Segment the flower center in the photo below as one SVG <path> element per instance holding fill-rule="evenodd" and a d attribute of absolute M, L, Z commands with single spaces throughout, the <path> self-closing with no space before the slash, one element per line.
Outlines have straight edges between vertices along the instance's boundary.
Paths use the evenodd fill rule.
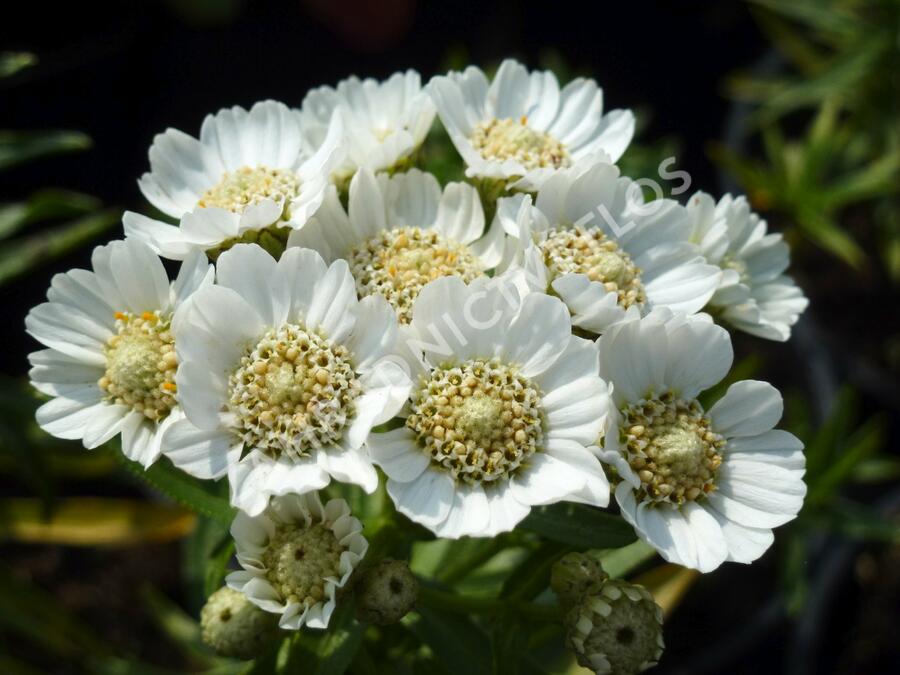
<path fill-rule="evenodd" d="M 536 387 L 513 368 L 495 361 L 471 360 L 460 365 L 437 368 L 413 396 L 412 414 L 407 418 L 407 425 L 416 435 L 421 446 L 431 457 L 433 463 L 447 470 L 455 480 L 473 484 L 487 484 L 507 478 L 533 454 L 541 449 L 543 437 L 540 395 Z"/>
<path fill-rule="evenodd" d="M 280 203 L 288 203 L 300 194 L 300 178 L 294 171 L 260 166 L 255 168 L 245 167 L 224 173 L 219 183 L 207 190 L 198 201 L 198 207 L 217 207 L 240 213 L 248 206 L 270 199 Z"/>
<path fill-rule="evenodd" d="M 443 276 L 458 276 L 467 283 L 481 275 L 483 269 L 478 258 L 464 245 L 446 238 L 434 231 L 410 227 L 403 227 L 383 231 L 377 236 L 353 249 L 347 258 L 360 296 L 380 294 L 395 308 L 402 323 L 409 323 L 414 300 L 423 287 L 431 281 Z"/>
<path fill-rule="evenodd" d="M 687 501 L 693 501 L 715 489 L 715 475 L 722 461 L 721 449 L 725 444 L 725 438 L 711 430 L 709 420 L 696 400 L 687 401 L 675 398 L 670 392 L 657 398 L 645 399 L 622 409 L 623 422 L 620 432 L 626 458 L 641 480 L 644 499 L 655 502 L 667 502 L 681 504 Z"/>
<path fill-rule="evenodd" d="M 295 602 L 308 607 L 325 599 L 325 584 L 328 579 L 340 577 L 340 557 L 344 550 L 333 532 L 323 523 L 316 523 L 307 527 L 293 526 L 279 526 L 262 555 L 261 562 L 266 569 L 265 576 L 284 602 Z"/>
<path fill-rule="evenodd" d="M 150 420 L 159 421 L 165 418 L 176 404 L 175 396 L 176 386 L 174 381 L 177 363 L 173 337 L 170 331 L 170 316 L 161 316 L 159 312 L 145 312 L 139 316 L 119 312 L 115 314 L 117 333 L 110 338 L 105 346 L 106 370 L 98 382 L 108 401 L 129 406 L 145 415 Z"/>
<path fill-rule="evenodd" d="M 242 358 L 240 367 L 230 378 L 230 396 L 228 406 L 237 419 L 236 432 L 248 446 L 255 447 L 276 458 L 284 454 L 295 458 L 308 455 L 311 450 L 332 444 L 340 440 L 344 428 L 355 412 L 355 401 L 362 390 L 352 367 L 348 350 L 340 345 L 333 345 L 324 337 L 293 324 L 286 324 L 279 328 L 268 331 L 254 348 Z"/>
<path fill-rule="evenodd" d="M 527 118 L 523 116 L 520 121 L 509 118 L 499 120 L 495 119 L 477 124 L 470 141 L 485 159 L 502 161 L 515 160 L 528 170 L 547 167 L 554 169 L 569 166 L 571 162 L 570 156 L 562 143 L 546 133 L 533 129 L 527 125 Z"/>
<path fill-rule="evenodd" d="M 733 270 L 737 272 L 740 278 L 741 283 L 749 284 L 750 278 L 747 265 L 745 261 L 739 258 L 734 257 L 730 254 L 726 254 L 722 259 L 720 263 L 721 268 L 725 270 Z"/>
<path fill-rule="evenodd" d="M 544 256 L 544 260 L 553 278 L 566 274 L 584 274 L 592 281 L 602 283 L 606 291 L 617 293 L 619 305 L 626 309 L 635 304 L 643 304 L 646 300 L 646 295 L 641 279 L 641 270 L 635 266 L 629 255 L 599 229 L 590 229 L 558 227 L 549 232 L 547 237 L 539 245 Z"/>

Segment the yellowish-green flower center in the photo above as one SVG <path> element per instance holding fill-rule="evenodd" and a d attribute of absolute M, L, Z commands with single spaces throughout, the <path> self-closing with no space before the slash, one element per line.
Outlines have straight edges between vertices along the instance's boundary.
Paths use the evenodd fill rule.
<path fill-rule="evenodd" d="M 503 119 L 494 119 L 480 123 L 475 127 L 471 139 L 473 145 L 485 159 L 499 161 L 514 160 L 529 170 L 541 168 L 561 168 L 571 165 L 571 159 L 563 143 L 546 133 L 528 126 L 526 117 L 519 120 L 509 118 Z"/>
<path fill-rule="evenodd" d="M 275 458 L 284 454 L 295 458 L 307 455 L 314 449 L 328 446 L 339 441 L 348 422 L 355 414 L 355 402 L 362 389 L 351 362 L 351 355 L 344 346 L 333 344 L 324 337 L 294 324 L 286 324 L 279 328 L 268 331 L 254 348 L 242 358 L 240 367 L 230 378 L 229 411 L 235 415 L 237 433 L 248 447 L 258 448 Z"/>
<path fill-rule="evenodd" d="M 170 331 L 170 316 L 154 312 L 144 312 L 141 316 L 120 312 L 115 314 L 117 333 L 110 338 L 105 346 L 106 370 L 98 382 L 108 401 L 131 407 L 151 420 L 159 421 L 165 418 L 176 404 L 175 396 L 176 386 L 174 381 L 177 363 L 173 337 Z"/>
<path fill-rule="evenodd" d="M 584 274 L 592 281 L 601 283 L 608 292 L 617 294 L 619 306 L 625 308 L 646 302 L 646 294 L 641 279 L 641 270 L 636 267 L 628 253 L 623 250 L 601 230 L 596 228 L 591 229 L 559 227 L 550 231 L 547 236 L 539 245 L 552 278 L 567 274 Z"/>
<path fill-rule="evenodd" d="M 543 436 L 540 394 L 536 386 L 514 368 L 494 360 L 471 360 L 459 365 L 436 368 L 413 395 L 412 413 L 407 419 L 406 426 L 414 432 L 423 451 L 429 454 L 433 463 L 448 471 L 455 480 L 473 484 L 486 484 L 507 479 L 542 446 Z"/>
<path fill-rule="evenodd" d="M 325 591 L 326 580 L 340 577 L 340 556 L 345 549 L 339 542 L 330 528 L 321 522 L 306 526 L 279 526 L 265 549 L 262 558 L 266 578 L 284 602 L 295 602 L 309 607 L 326 599 Z"/>
<path fill-rule="evenodd" d="M 431 281 L 444 276 L 457 276 L 467 283 L 481 275 L 484 270 L 479 260 L 465 245 L 446 238 L 433 230 L 410 227 L 403 227 L 383 231 L 375 237 L 353 249 L 347 257 L 360 296 L 380 294 L 396 309 L 401 323 L 409 323 L 414 300 L 423 287 Z"/>
<path fill-rule="evenodd" d="M 254 168 L 243 167 L 234 171 L 225 172 L 219 182 L 204 193 L 198 201 L 198 207 L 217 207 L 240 213 L 248 206 L 270 199 L 286 205 L 299 195 L 301 187 L 300 177 L 291 170 L 259 166 Z"/>
<path fill-rule="evenodd" d="M 726 440 L 711 429 L 710 420 L 704 415 L 702 407 L 696 400 L 684 401 L 668 392 L 659 397 L 643 400 L 622 409 L 623 420 L 620 429 L 620 440 L 627 460 L 642 482 L 642 498 L 655 502 L 669 502 L 678 504 L 696 500 L 714 490 L 716 473 L 722 461 L 722 450 Z"/>

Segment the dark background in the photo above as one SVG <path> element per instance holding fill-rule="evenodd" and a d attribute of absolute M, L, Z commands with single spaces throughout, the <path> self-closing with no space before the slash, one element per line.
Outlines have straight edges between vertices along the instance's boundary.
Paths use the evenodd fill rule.
<path fill-rule="evenodd" d="M 0 31 L 0 51 L 31 51 L 39 57 L 38 65 L 0 83 L 0 129 L 81 129 L 95 140 L 89 151 L 28 164 L 3 173 L 0 202 L 21 198 L 38 186 L 63 187 L 96 195 L 110 206 L 146 210 L 135 180 L 148 168 L 147 151 L 154 135 L 170 126 L 197 135 L 203 116 L 226 106 L 273 98 L 298 107 L 307 89 L 355 74 L 380 78 L 412 66 L 425 80 L 459 61 L 491 66 L 511 55 L 534 67 L 553 61 L 594 77 L 604 89 L 606 108 L 630 107 L 638 114 L 640 143 L 679 138 L 678 167 L 691 173 L 694 188 L 720 194 L 726 186 L 707 154 L 708 142 L 724 137 L 733 106 L 723 95 L 722 81 L 730 72 L 753 65 L 771 51 L 744 3 L 728 0 L 713 2 L 439 2 L 346 0 L 135 2 L 49 2 L 33 0 L 15 3 L 15 17 L 7 2 Z M 780 579 L 770 556 L 751 568 L 730 564 L 698 581 L 666 629 L 668 649 L 660 672 L 890 672 L 897 655 L 856 653 L 870 646 L 860 633 L 888 631 L 873 648 L 879 650 L 896 638 L 897 574 L 888 580 L 888 591 L 866 596 L 862 582 L 846 580 L 830 591 L 830 613 L 790 622 L 773 595 Z M 7 549 L 4 555 L 96 626 L 108 628 L 112 641 L 170 666 L 171 658 L 152 653 L 156 642 L 129 593 L 129 585 L 138 577 L 177 589 L 178 552 L 170 545 L 131 551 Z M 0 371 L 18 378 L 27 371 L 26 356 L 36 345 L 22 330 L 25 312 L 43 299 L 52 273 L 89 264 L 89 248 L 40 268 L 0 290 L 5 323 Z M 796 366 L 796 347 L 768 344 L 761 348 L 774 365 L 771 379 L 780 389 L 790 384 L 811 389 Z M 805 286 L 813 301 L 813 313 L 825 317 L 826 292 Z M 760 342 L 737 338 L 737 352 Z M 103 240 L 122 236 L 114 229 Z"/>

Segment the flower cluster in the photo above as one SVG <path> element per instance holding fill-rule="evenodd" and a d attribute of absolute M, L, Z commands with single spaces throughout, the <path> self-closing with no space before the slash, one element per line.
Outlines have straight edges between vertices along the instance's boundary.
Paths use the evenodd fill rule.
<path fill-rule="evenodd" d="M 379 82 L 354 78 L 309 92 L 297 110 L 273 101 L 222 110 L 205 118 L 197 138 L 171 128 L 154 139 L 139 189 L 168 222 L 131 212 L 124 214 L 125 239 L 95 249 L 91 268 L 54 276 L 47 300 L 27 316 L 27 331 L 47 348 L 30 355 L 32 383 L 49 398 L 36 415 L 44 431 L 94 448 L 120 434 L 123 453 L 146 467 L 163 456 L 198 479 L 227 479 L 238 515 L 232 528 L 240 567 L 227 584 L 288 628 L 324 628 L 352 573 L 368 551 L 361 524 L 339 498 L 323 503 L 317 493 L 334 481 L 354 484 L 372 494 L 382 479 L 397 511 L 441 537 L 494 536 L 514 529 L 534 507 L 567 500 L 607 509 L 613 495 L 623 518 L 667 560 L 708 573 L 726 560 L 750 563 L 772 545 L 772 529 L 796 517 L 805 496 L 803 447 L 792 434 L 775 429 L 783 411 L 780 393 L 762 381 L 738 381 L 711 407 L 699 395 L 725 378 L 734 360 L 727 326 L 764 338 L 786 341 L 807 300 L 787 275 L 788 247 L 739 197 L 644 200 L 640 182 L 622 175 L 615 163 L 631 141 L 635 120 L 629 110 L 604 111 L 602 91 L 593 80 L 577 79 L 561 88 L 554 75 L 507 60 L 491 80 L 477 67 L 433 78 L 424 88 L 413 70 Z M 416 166 L 437 117 L 465 164 L 465 181 L 444 184 Z M 648 602 L 646 595 L 612 585 L 603 602 L 584 607 L 573 641 L 581 648 L 613 649 L 590 634 L 590 613 Z M 182 262 L 171 283 L 160 257 Z"/>

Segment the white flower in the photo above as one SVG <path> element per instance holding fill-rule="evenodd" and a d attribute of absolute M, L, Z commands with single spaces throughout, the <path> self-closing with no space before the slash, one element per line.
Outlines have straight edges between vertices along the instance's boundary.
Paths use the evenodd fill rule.
<path fill-rule="evenodd" d="M 576 168 L 559 171 L 544 183 L 534 207 L 530 207 L 531 195 L 518 195 L 498 201 L 498 220 L 509 235 L 503 267 L 521 268 L 524 281 L 531 290 L 554 292 L 565 302 L 571 312 L 573 325 L 598 334 L 625 317 L 627 312 L 644 314 L 657 305 L 690 314 L 699 311 L 714 293 L 722 274 L 718 267 L 706 263 L 696 245 L 687 240 L 690 232 L 686 209 L 673 200 L 659 199 L 645 203 L 638 183 L 620 175 L 617 167 L 601 162 L 585 169 Z"/>
<path fill-rule="evenodd" d="M 335 592 L 346 585 L 353 571 L 367 552 L 368 543 L 361 533 L 362 527 L 358 519 L 350 515 L 349 505 L 342 499 L 333 499 L 323 506 L 317 493 L 307 493 L 302 495 L 292 494 L 274 498 L 264 512 L 254 517 L 240 511 L 231 525 L 231 533 L 236 545 L 236 557 L 243 570 L 230 573 L 226 580 L 229 587 L 245 594 L 250 601 L 265 611 L 280 614 L 279 625 L 282 629 L 297 630 L 304 626 L 320 629 L 326 628 L 336 605 Z"/>
<path fill-rule="evenodd" d="M 467 286 L 460 278 L 444 277 L 428 284 L 418 296 L 407 335 L 410 352 L 417 354 L 418 381 L 413 389 L 403 428 L 369 435 L 368 451 L 388 476 L 387 490 L 399 511 L 442 537 L 489 536 L 512 529 L 536 506 L 564 500 L 607 506 L 610 487 L 592 447 L 603 428 L 609 389 L 597 375 L 597 355 L 591 342 L 572 336 L 567 309 L 558 299 L 535 293 L 520 298 L 513 285 L 505 279 L 479 279 Z"/>
<path fill-rule="evenodd" d="M 369 169 L 360 169 L 353 178 L 349 192 L 349 216 L 340 204 L 335 189 L 330 190 L 321 209 L 303 229 L 293 232 L 288 242 L 289 246 L 301 246 L 318 250 L 327 261 L 343 258 L 348 261 L 360 296 L 382 295 L 397 311 L 401 322 L 409 323 L 413 301 L 425 284 L 441 276 L 457 276 L 468 282 L 495 266 L 502 257 L 504 234 L 502 228 L 494 227 L 484 234 L 485 218 L 477 190 L 466 183 L 450 183 L 442 191 L 436 177 L 415 169 L 390 177 L 384 174 L 374 175 Z"/>
<path fill-rule="evenodd" d="M 48 348 L 29 355 L 30 377 L 35 388 L 54 399 L 39 407 L 36 418 L 42 429 L 58 438 L 79 439 L 91 450 L 121 433 L 123 454 L 147 467 L 159 457 L 163 432 L 183 416 L 176 400 L 175 370 L 178 363 L 170 325 L 174 311 L 199 288 L 212 284 L 213 270 L 199 252 L 184 262 L 176 279 L 171 285 L 161 261 L 146 245 L 135 241 L 116 241 L 93 250 L 92 271 L 77 269 L 54 276 L 47 294 L 48 302 L 33 308 L 26 319 L 27 331 Z"/>
<path fill-rule="evenodd" d="M 716 204 L 711 196 L 698 191 L 690 200 L 687 209 L 691 219 L 693 241 L 697 242 L 707 260 L 721 267 L 724 273 L 718 289 L 710 301 L 710 307 L 727 322 L 739 330 L 767 339 L 785 341 L 790 337 L 791 328 L 808 305 L 808 300 L 790 277 L 784 274 L 789 264 L 790 249 L 780 233 L 767 233 L 767 222 L 751 211 L 746 197 L 727 194 Z"/>
<path fill-rule="evenodd" d="M 139 181 L 140 190 L 154 206 L 169 216 L 180 220 L 180 226 L 175 226 L 132 212 L 126 213 L 124 220 L 126 236 L 142 239 L 161 255 L 182 260 L 191 250 L 230 246 L 237 240 L 254 241 L 258 230 L 267 230 L 270 235 L 286 239 L 288 229 L 301 227 L 320 206 L 328 183 L 327 176 L 343 159 L 343 125 L 339 115 L 334 116 L 325 138 L 315 153 L 306 152 L 297 115 L 283 104 L 273 101 L 256 103 L 249 112 L 236 106 L 206 117 L 198 140 L 174 128 L 156 136 L 149 152 L 151 168 Z"/>
<path fill-rule="evenodd" d="M 426 88 L 437 106 L 437 111 L 454 144 L 466 163 L 468 177 L 510 181 L 510 187 L 532 191 L 540 188 L 544 180 L 560 168 L 593 161 L 602 155 L 615 162 L 623 153 L 633 137 L 634 117 L 629 110 L 615 110 L 603 115 L 603 92 L 592 79 L 577 78 L 561 89 L 555 75 L 549 71 L 529 71 L 515 60 L 504 60 L 491 84 L 479 68 L 471 66 L 461 73 L 455 72 L 433 78 Z"/>
<path fill-rule="evenodd" d="M 708 573 L 726 560 L 748 563 L 760 557 L 773 542 L 772 529 L 793 519 L 801 509 L 806 490 L 803 480 L 805 465 L 801 442 L 789 432 L 773 429 L 782 415 L 782 398 L 774 386 L 757 380 L 733 383 L 722 398 L 706 412 L 697 400 L 698 394 L 721 381 L 732 365 L 733 355 L 729 334 L 704 315 L 689 317 L 660 308 L 641 320 L 627 321 L 613 327 L 599 339 L 600 373 L 613 387 L 614 412 L 605 436 L 602 458 L 615 467 L 621 480 L 615 492 L 623 517 L 634 526 L 639 537 L 657 549 L 666 560 Z"/>
<path fill-rule="evenodd" d="M 200 478 L 230 477 L 233 504 L 255 516 L 264 509 L 270 496 L 321 489 L 333 478 L 358 484 L 371 493 L 377 485 L 377 475 L 362 447 L 371 427 L 391 419 L 406 400 L 411 383 L 403 364 L 384 358 L 394 347 L 397 330 L 395 314 L 382 297 L 357 300 L 355 286 L 345 261 L 336 261 L 329 268 L 314 250 L 291 248 L 277 261 L 256 245 L 241 244 L 222 254 L 217 262 L 217 285 L 203 289 L 181 308 L 173 325 L 179 358 L 176 380 L 187 418 L 174 424 L 165 435 L 166 453 L 177 466 Z"/>
<path fill-rule="evenodd" d="M 377 172 L 403 165 L 421 146 L 432 124 L 435 114 L 434 105 L 422 88 L 419 74 L 412 69 L 403 73 L 397 72 L 381 83 L 373 79 L 361 80 L 354 76 L 339 82 L 336 88 L 325 86 L 310 91 L 304 99 L 300 113 L 304 139 L 310 147 L 318 148 L 327 134 L 328 126 L 336 109 L 343 108 L 347 150 L 345 161 L 333 171 L 332 178 L 338 183 L 349 179 L 358 168 L 365 167 Z"/>

